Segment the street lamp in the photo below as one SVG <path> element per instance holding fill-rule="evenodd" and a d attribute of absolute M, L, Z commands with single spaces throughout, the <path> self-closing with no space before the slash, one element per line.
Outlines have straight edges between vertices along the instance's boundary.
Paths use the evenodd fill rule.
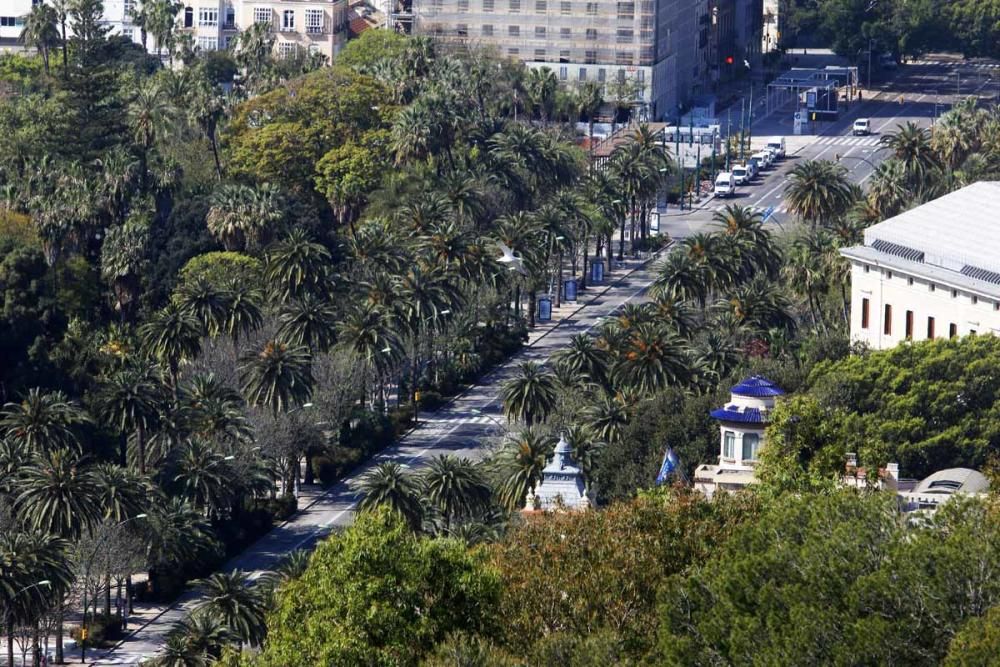
<path fill-rule="evenodd" d="M 85 656 L 87 633 L 88 635 L 86 610 L 87 606 L 86 597 L 86 583 L 90 573 L 90 569 L 93 559 L 96 555 L 97 551 L 104 543 L 98 542 L 87 558 L 83 584 L 83 617 L 81 623 L 80 638 L 81 660 L 83 662 L 87 661 Z M 112 529 L 120 527 L 132 521 L 145 518 L 149 515 L 145 513 L 141 513 L 121 521 L 111 526 Z M 96 599 L 95 601 L 95 613 L 96 611 Z"/>

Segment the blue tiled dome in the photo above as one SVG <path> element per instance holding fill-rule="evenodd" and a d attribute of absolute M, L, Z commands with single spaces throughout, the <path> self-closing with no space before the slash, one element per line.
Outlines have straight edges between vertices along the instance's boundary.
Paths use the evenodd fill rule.
<path fill-rule="evenodd" d="M 753 424 L 763 424 L 766 420 L 760 409 L 756 408 L 742 408 L 732 405 L 728 405 L 711 411 L 710 416 L 715 419 L 731 422 Z"/>
<path fill-rule="evenodd" d="M 757 398 L 773 397 L 784 395 L 784 391 L 770 380 L 762 376 L 755 375 L 745 379 L 730 389 L 733 395 Z"/>

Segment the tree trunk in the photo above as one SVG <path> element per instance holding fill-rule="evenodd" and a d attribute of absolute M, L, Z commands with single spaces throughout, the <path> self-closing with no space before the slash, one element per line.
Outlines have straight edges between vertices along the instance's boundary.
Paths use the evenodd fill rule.
<path fill-rule="evenodd" d="M 534 328 L 536 324 L 535 317 L 536 297 L 536 293 L 534 289 L 531 289 L 528 294 L 529 326 L 530 328 Z"/>
<path fill-rule="evenodd" d="M 582 270 L 579 289 L 586 289 L 588 278 L 588 263 L 589 241 L 588 235 L 584 235 L 582 246 Z"/>
<path fill-rule="evenodd" d="M 214 129 L 208 133 L 213 155 L 215 165 L 218 178 L 221 182 L 223 178 L 223 174 L 218 149 L 218 143 L 215 130 Z"/>
<path fill-rule="evenodd" d="M 64 631 L 64 608 L 65 600 L 60 599 L 59 603 L 59 607 L 57 611 L 57 620 L 55 642 L 55 655 L 54 662 L 57 664 L 63 664 L 64 660 L 63 635 Z"/>
<path fill-rule="evenodd" d="M 104 616 L 106 621 L 111 617 L 111 588 L 110 575 L 105 576 L 104 589 L 105 598 L 104 603 Z"/>
<path fill-rule="evenodd" d="M 557 267 L 555 303 L 555 307 L 559 307 L 561 305 L 562 293 L 562 253 L 561 250 L 557 253 Z"/>
<path fill-rule="evenodd" d="M 140 421 L 137 426 L 136 431 L 138 466 L 140 474 L 144 476 L 146 473 L 146 463 L 145 430 L 144 426 Z"/>
<path fill-rule="evenodd" d="M 607 258 L 607 270 L 609 274 L 613 267 L 613 232 L 609 232 L 607 238 L 606 249 L 605 247 Z"/>
<path fill-rule="evenodd" d="M 7 610 L 6 616 L 7 654 L 8 667 L 14 667 L 14 643 L 13 639 L 14 625 L 14 619 L 11 611 Z"/>
<path fill-rule="evenodd" d="M 625 239 L 626 223 L 625 216 L 622 216 L 620 226 L 620 236 L 619 243 L 618 260 L 623 262 L 624 254 L 624 245 Z"/>

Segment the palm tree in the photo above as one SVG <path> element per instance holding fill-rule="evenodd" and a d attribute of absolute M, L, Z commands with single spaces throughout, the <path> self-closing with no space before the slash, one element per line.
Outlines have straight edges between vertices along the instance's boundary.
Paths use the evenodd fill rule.
<path fill-rule="evenodd" d="M 206 222 L 209 232 L 221 241 L 227 250 L 256 250 L 271 233 L 274 224 L 282 218 L 282 205 L 276 188 L 267 184 L 255 189 L 248 186 L 235 184 L 222 184 L 213 192 L 211 205 L 206 218 Z"/>
<path fill-rule="evenodd" d="M 566 430 L 566 439 L 571 444 L 573 460 L 580 467 L 585 484 L 589 489 L 592 484 L 600 455 L 604 448 L 605 444 L 592 426 L 585 424 L 573 424 Z"/>
<path fill-rule="evenodd" d="M 588 147 L 591 164 L 593 164 L 594 150 L 594 127 L 596 116 L 603 104 L 603 87 L 596 81 L 581 82 L 577 89 L 576 104 L 579 115 L 587 117 L 588 127 Z"/>
<path fill-rule="evenodd" d="M 67 448 L 79 450 L 79 443 L 76 433 L 76 428 L 90 421 L 85 412 L 60 391 L 44 392 L 39 388 L 32 388 L 20 403 L 7 403 L 0 412 L 0 433 L 5 438 L 22 445 L 25 452 L 34 453 Z"/>
<path fill-rule="evenodd" d="M 819 160 L 809 160 L 795 166 L 789 173 L 789 183 L 785 189 L 785 198 L 790 210 L 813 227 L 828 223 L 846 214 L 853 204 L 853 190 L 844 167 L 834 162 Z"/>
<path fill-rule="evenodd" d="M 206 516 L 184 498 L 173 496 L 167 497 L 158 492 L 149 503 L 148 532 L 151 578 L 154 570 L 161 568 L 174 568 L 186 563 L 217 556 L 217 551 L 222 547 L 216 542 L 214 532 Z"/>
<path fill-rule="evenodd" d="M 102 519 L 116 524 L 143 513 L 148 501 L 149 490 L 144 479 L 124 467 L 108 463 L 102 463 L 93 467 L 92 472 Z"/>
<path fill-rule="evenodd" d="M 141 289 L 141 276 L 146 264 L 146 248 L 149 237 L 149 228 L 143 221 L 131 220 L 126 224 L 110 228 L 101 247 L 101 273 L 103 278 L 109 282 L 115 297 L 115 309 L 120 312 L 123 319 L 129 318 L 138 300 Z"/>
<path fill-rule="evenodd" d="M 244 572 L 237 570 L 227 573 L 215 573 L 204 579 L 196 580 L 193 584 L 201 588 L 205 599 L 195 607 L 195 613 L 203 612 L 221 619 L 229 630 L 240 642 L 258 646 L 262 643 L 266 632 L 264 600 L 259 591 L 254 588 Z"/>
<path fill-rule="evenodd" d="M 143 364 L 136 364 L 112 374 L 100 389 L 99 400 L 104 419 L 124 434 L 134 432 L 137 449 L 138 469 L 141 475 L 145 475 L 146 457 L 146 432 L 158 414 L 161 403 L 160 383 L 154 378 L 149 367 Z M 126 444 L 123 442 L 120 458 L 121 464 L 126 466 Z"/>
<path fill-rule="evenodd" d="M 918 194 L 931 185 L 931 180 L 941 167 L 938 156 L 931 143 L 930 130 L 919 126 L 910 120 L 904 125 L 897 126 L 897 131 L 883 135 L 879 141 L 891 151 L 893 157 L 902 162 L 911 190 Z"/>
<path fill-rule="evenodd" d="M 163 473 L 167 486 L 175 490 L 176 494 L 188 500 L 195 507 L 205 512 L 207 516 L 217 516 L 220 511 L 227 506 L 232 495 L 231 481 L 232 473 L 224 456 L 209 443 L 198 438 L 190 438 L 174 451 L 170 461 Z"/>
<path fill-rule="evenodd" d="M 59 42 L 61 46 L 63 59 L 63 78 L 67 79 L 69 66 L 68 51 L 67 25 L 71 0 L 52 0 L 51 4 L 55 12 L 60 31 L 60 38 Z"/>
<path fill-rule="evenodd" d="M 614 374 L 619 383 L 634 388 L 642 394 L 651 394 L 672 384 L 682 384 L 687 382 L 691 376 L 691 362 L 688 345 L 684 340 L 661 325 L 645 323 L 637 326 L 631 331 L 627 344 L 614 370 Z"/>
<path fill-rule="evenodd" d="M 311 370 L 311 357 L 307 347 L 290 345 L 276 340 L 267 341 L 261 352 L 248 354 L 243 357 L 240 369 L 242 380 L 242 391 L 250 404 L 269 408 L 273 414 L 284 411 L 294 404 L 301 404 L 307 401 L 312 392 L 313 380 Z"/>
<path fill-rule="evenodd" d="M 539 421 L 544 421 L 548 414 L 556 405 L 556 387 L 555 378 L 551 371 L 529 360 L 518 367 L 518 374 L 504 383 L 500 393 L 505 415 L 509 418 L 521 419 L 529 428 Z"/>
<path fill-rule="evenodd" d="M 175 294 L 174 299 L 178 307 L 183 311 L 193 316 L 200 322 L 202 330 L 210 336 L 214 337 L 225 328 L 230 312 L 230 294 L 216 286 L 216 284 L 205 276 L 198 276 L 191 280 L 184 281 L 178 288 Z"/>
<path fill-rule="evenodd" d="M 629 413 L 626 405 L 619 397 L 606 394 L 602 394 L 594 403 L 585 408 L 584 413 L 587 419 L 587 423 L 594 429 L 601 441 L 613 445 L 619 442 L 629 419 Z"/>
<path fill-rule="evenodd" d="M 656 322 L 672 330 L 684 338 L 690 338 L 696 329 L 695 311 L 688 301 L 673 296 L 668 293 L 659 293 L 650 300 L 650 309 Z"/>
<path fill-rule="evenodd" d="M 585 376 L 589 381 L 605 386 L 608 378 L 607 374 L 610 361 L 608 353 L 597 345 L 593 337 L 584 333 L 573 336 L 567 346 L 553 355 L 553 362 L 558 365 L 564 366 L 572 373 Z"/>
<path fill-rule="evenodd" d="M 140 327 L 139 333 L 142 344 L 145 350 L 168 369 L 171 389 L 176 400 L 180 365 L 183 360 L 192 359 L 200 352 L 201 346 L 202 327 L 195 315 L 176 304 L 170 303 L 166 307 L 152 315 L 148 321 Z"/>
<path fill-rule="evenodd" d="M 363 495 L 358 505 L 360 511 L 371 510 L 385 505 L 400 515 L 413 530 L 419 529 L 423 514 L 420 497 L 420 485 L 414 474 L 408 471 L 396 462 L 384 462 L 379 464 L 362 478 L 358 490 Z"/>
<path fill-rule="evenodd" d="M 267 251 L 264 279 L 283 302 L 308 294 L 320 297 L 328 295 L 333 287 L 331 270 L 332 260 L 329 251 L 323 246 L 313 241 L 306 232 L 300 229 L 294 229 L 287 238 L 277 243 Z"/>
<path fill-rule="evenodd" d="M 278 338 L 292 345 L 307 347 L 311 353 L 326 352 L 336 341 L 337 311 L 333 304 L 326 300 L 307 293 L 302 297 L 286 303 L 279 315 Z"/>
<path fill-rule="evenodd" d="M 542 473 L 553 450 L 555 443 L 553 439 L 529 427 L 511 436 L 505 444 L 497 459 L 498 471 L 502 480 L 499 491 L 499 499 L 502 505 L 512 512 L 524 507 L 527 494 L 533 494 L 542 477 Z"/>
<path fill-rule="evenodd" d="M 224 325 L 225 332 L 233 339 L 234 343 L 238 343 L 240 338 L 259 328 L 264 320 L 261 305 L 263 299 L 261 290 L 255 286 L 233 278 L 225 288 L 229 298 L 228 309 Z"/>
<path fill-rule="evenodd" d="M 22 472 L 16 503 L 25 524 L 34 530 L 75 539 L 100 519 L 99 491 L 93 471 L 81 465 L 80 459 L 68 449 L 58 449 L 36 457 L 34 464 Z"/>
<path fill-rule="evenodd" d="M 260 584 L 272 593 L 285 583 L 298 579 L 304 574 L 308 566 L 311 552 L 305 549 L 297 549 L 288 553 L 273 570 L 263 573 L 259 580 Z"/>
<path fill-rule="evenodd" d="M 785 277 L 790 287 L 806 298 L 814 329 L 826 330 L 826 325 L 821 306 L 822 298 L 829 288 L 828 276 L 817 257 L 823 253 L 818 249 L 825 244 L 822 233 L 810 236 L 804 236 L 796 240 L 789 253 L 784 270 Z"/>
<path fill-rule="evenodd" d="M 42 57 L 44 70 L 47 77 L 50 72 L 50 50 L 59 43 L 59 34 L 56 24 L 58 20 L 58 15 L 55 9 L 48 5 L 41 3 L 32 6 L 31 11 L 23 19 L 24 23 L 19 39 L 23 44 L 34 47 Z"/>
<path fill-rule="evenodd" d="M 904 164 L 900 159 L 890 158 L 880 163 L 873 172 L 868 193 L 868 198 L 881 220 L 895 216 L 907 207 L 912 202 L 914 195 L 910 190 L 909 178 Z"/>
<path fill-rule="evenodd" d="M 492 489 L 480 469 L 471 460 L 446 454 L 431 458 L 421 476 L 422 486 L 426 497 L 444 516 L 447 528 L 451 526 L 454 519 L 473 515 L 487 506 L 492 495 Z"/>
<path fill-rule="evenodd" d="M 231 641 L 232 635 L 223 618 L 218 615 L 201 611 L 190 614 L 175 623 L 167 634 L 165 646 L 161 654 L 154 659 L 152 664 L 156 667 L 206 667 L 220 657 L 226 645 Z"/>
<path fill-rule="evenodd" d="M 156 141 L 162 139 L 166 129 L 173 123 L 176 110 L 171 99 L 167 96 L 156 79 L 149 78 L 138 86 L 133 99 L 127 108 L 129 124 L 135 143 L 139 147 L 140 167 L 140 177 L 145 191 L 148 183 L 148 174 L 149 152 Z"/>

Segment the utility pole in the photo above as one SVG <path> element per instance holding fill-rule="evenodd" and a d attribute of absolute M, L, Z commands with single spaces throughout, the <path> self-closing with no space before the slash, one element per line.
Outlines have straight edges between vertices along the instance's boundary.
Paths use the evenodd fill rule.
<path fill-rule="evenodd" d="M 871 95 L 871 82 L 872 60 L 872 55 L 873 41 L 870 37 L 869 41 L 868 56 L 868 84 L 867 88 L 869 91 L 869 95 Z"/>
<path fill-rule="evenodd" d="M 747 134 L 747 141 L 748 147 L 752 140 L 752 129 L 753 107 L 753 83 L 751 78 L 750 85 L 750 101 L 748 117 Z"/>
<path fill-rule="evenodd" d="M 726 137 L 727 141 L 726 148 L 726 172 L 730 171 L 731 141 L 731 131 L 732 127 L 731 122 L 731 107 L 727 112 L 727 130 Z"/>
<path fill-rule="evenodd" d="M 740 160 L 744 160 L 744 124 L 746 111 L 745 106 L 746 99 L 744 97 L 741 101 L 741 108 L 740 125 L 739 140 Z"/>
<path fill-rule="evenodd" d="M 684 164 L 679 151 L 680 139 L 679 131 L 680 125 L 680 115 L 678 115 L 678 119 L 676 127 L 674 128 L 675 134 L 675 156 L 679 167 L 680 175 L 678 190 L 679 199 L 678 200 L 679 210 L 683 210 L 683 188 L 685 172 Z"/>

